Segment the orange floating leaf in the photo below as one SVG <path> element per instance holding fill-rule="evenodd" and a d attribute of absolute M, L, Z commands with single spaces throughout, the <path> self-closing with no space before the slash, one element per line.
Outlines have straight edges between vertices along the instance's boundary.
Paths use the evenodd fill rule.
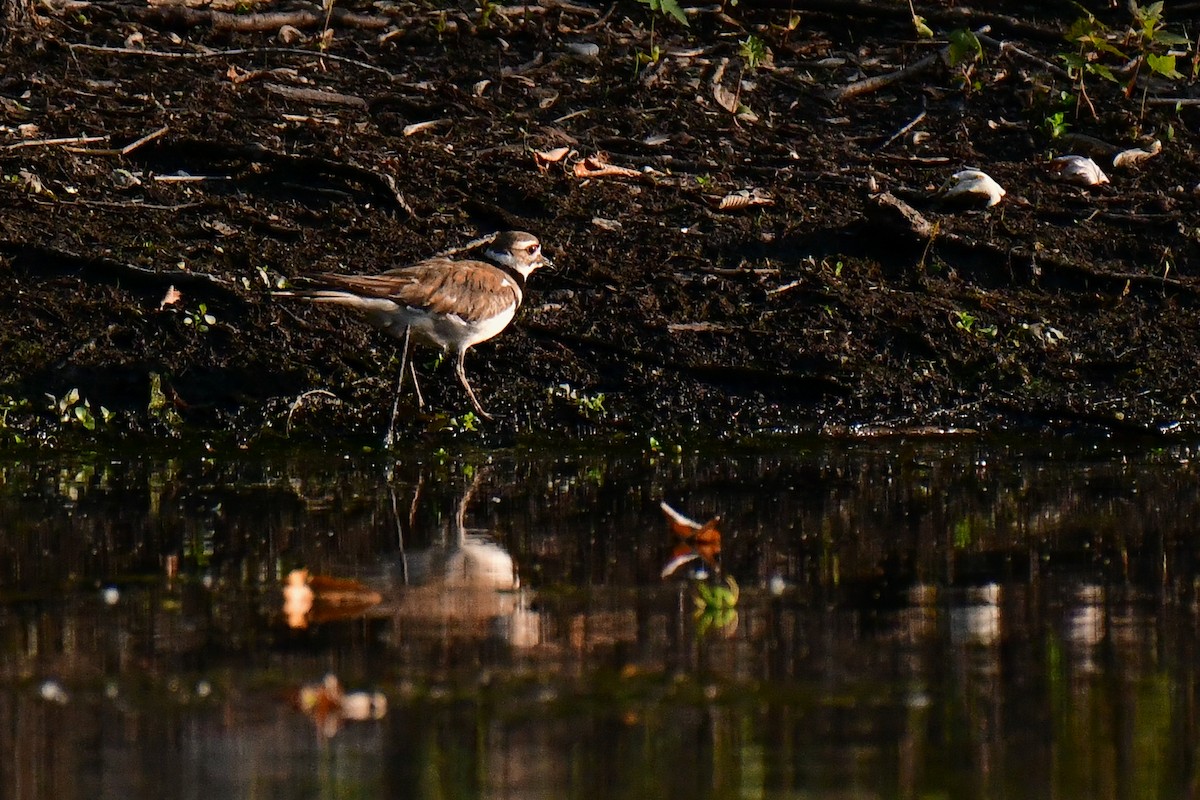
<path fill-rule="evenodd" d="M 670 559 L 662 571 L 662 577 L 668 577 L 685 564 L 698 558 L 711 568 L 716 568 L 716 560 L 721 550 L 721 535 L 717 527 L 721 517 L 715 517 L 704 523 L 700 523 L 675 510 L 664 501 L 660 506 L 667 518 L 670 531 L 678 541 L 672 550 Z"/>

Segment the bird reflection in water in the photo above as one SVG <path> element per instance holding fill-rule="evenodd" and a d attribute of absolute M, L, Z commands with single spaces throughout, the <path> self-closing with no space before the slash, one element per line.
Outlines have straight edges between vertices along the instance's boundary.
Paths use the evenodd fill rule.
<path fill-rule="evenodd" d="M 459 498 L 447 532 L 434 545 L 414 550 L 406 547 L 396 491 L 389 488 L 397 529 L 398 556 L 380 577 L 357 580 L 312 574 L 304 568 L 291 571 L 283 588 L 282 613 L 287 626 L 297 630 L 322 623 L 368 617 L 393 619 L 400 637 L 425 629 L 442 631 L 461 638 L 498 638 L 520 648 L 540 642 L 540 628 L 537 614 L 528 608 L 527 599 L 520 592 L 521 584 L 513 558 L 506 549 L 487 532 L 468 531 L 465 525 L 466 511 L 484 478 L 481 470 Z M 408 523 L 411 528 L 424 483 L 423 476 L 417 484 Z"/>
<path fill-rule="evenodd" d="M 443 541 L 420 550 L 406 550 L 401 537 L 398 582 L 400 586 L 393 618 L 406 629 L 436 626 L 445 630 L 453 629 L 455 636 L 471 638 L 496 637 L 516 647 L 532 646 L 540 641 L 539 616 L 528 608 L 528 598 L 523 595 L 517 569 L 511 554 L 487 532 L 469 531 L 465 525 L 466 510 L 480 487 L 485 471 L 476 472 L 470 487 L 460 497 L 448 532 Z M 422 489 L 419 481 L 414 506 Z"/>

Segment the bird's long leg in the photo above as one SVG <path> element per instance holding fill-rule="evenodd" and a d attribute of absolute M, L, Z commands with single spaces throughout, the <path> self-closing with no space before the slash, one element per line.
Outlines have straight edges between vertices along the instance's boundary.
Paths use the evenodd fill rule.
<path fill-rule="evenodd" d="M 401 392 L 405 373 L 409 368 L 410 328 L 405 327 L 402 345 L 401 361 L 392 412 L 387 433 L 384 442 L 384 449 L 391 449 L 393 445 L 395 424 L 398 413 Z M 416 387 L 416 376 L 414 370 L 413 377 L 414 387 Z M 420 398 L 420 391 L 417 387 L 418 398 Z"/>
<path fill-rule="evenodd" d="M 425 405 L 425 402 L 417 380 L 417 374 L 415 370 L 415 363 L 413 359 L 409 359 L 408 362 L 414 388 L 419 408 L 423 409 Z"/>
<path fill-rule="evenodd" d="M 477 399 L 467 379 L 464 368 L 465 348 L 458 351 L 455 370 L 460 381 L 466 390 L 469 397 L 477 413 L 484 419 L 491 421 L 493 417 L 485 411 Z"/>

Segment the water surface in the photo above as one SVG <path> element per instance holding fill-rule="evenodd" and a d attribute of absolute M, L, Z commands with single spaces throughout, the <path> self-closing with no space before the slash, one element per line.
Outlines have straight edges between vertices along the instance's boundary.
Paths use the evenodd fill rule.
<path fill-rule="evenodd" d="M 0 783 L 15 798 L 405 797 L 410 798 L 1105 798 L 1193 796 L 1197 770 L 1197 472 L 1191 445 L 959 440 L 816 441 L 777 447 L 703 452 L 424 454 L 391 458 L 322 452 L 80 456 L 53 454 L 0 464 Z M 741 590 L 735 613 L 698 615 L 688 568 L 662 579 L 674 543 L 658 505 L 662 499 L 699 521 L 721 515 L 720 577 L 733 576 Z M 345 690 L 387 700 L 387 713 L 365 721 L 300 709 L 328 674 Z M 283 613 L 283 581 L 298 567 L 340 584 L 292 628 Z"/>

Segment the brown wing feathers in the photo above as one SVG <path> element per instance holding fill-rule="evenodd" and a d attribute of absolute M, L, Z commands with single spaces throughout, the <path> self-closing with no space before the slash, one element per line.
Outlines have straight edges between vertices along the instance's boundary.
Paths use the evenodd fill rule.
<path fill-rule="evenodd" d="M 382 298 L 443 315 L 454 314 L 466 320 L 478 320 L 494 316 L 521 302 L 521 292 L 514 279 L 501 270 L 487 263 L 476 261 L 453 261 L 441 257 L 377 275 L 340 275 L 327 273 L 317 276 L 318 281 L 364 296 Z"/>

